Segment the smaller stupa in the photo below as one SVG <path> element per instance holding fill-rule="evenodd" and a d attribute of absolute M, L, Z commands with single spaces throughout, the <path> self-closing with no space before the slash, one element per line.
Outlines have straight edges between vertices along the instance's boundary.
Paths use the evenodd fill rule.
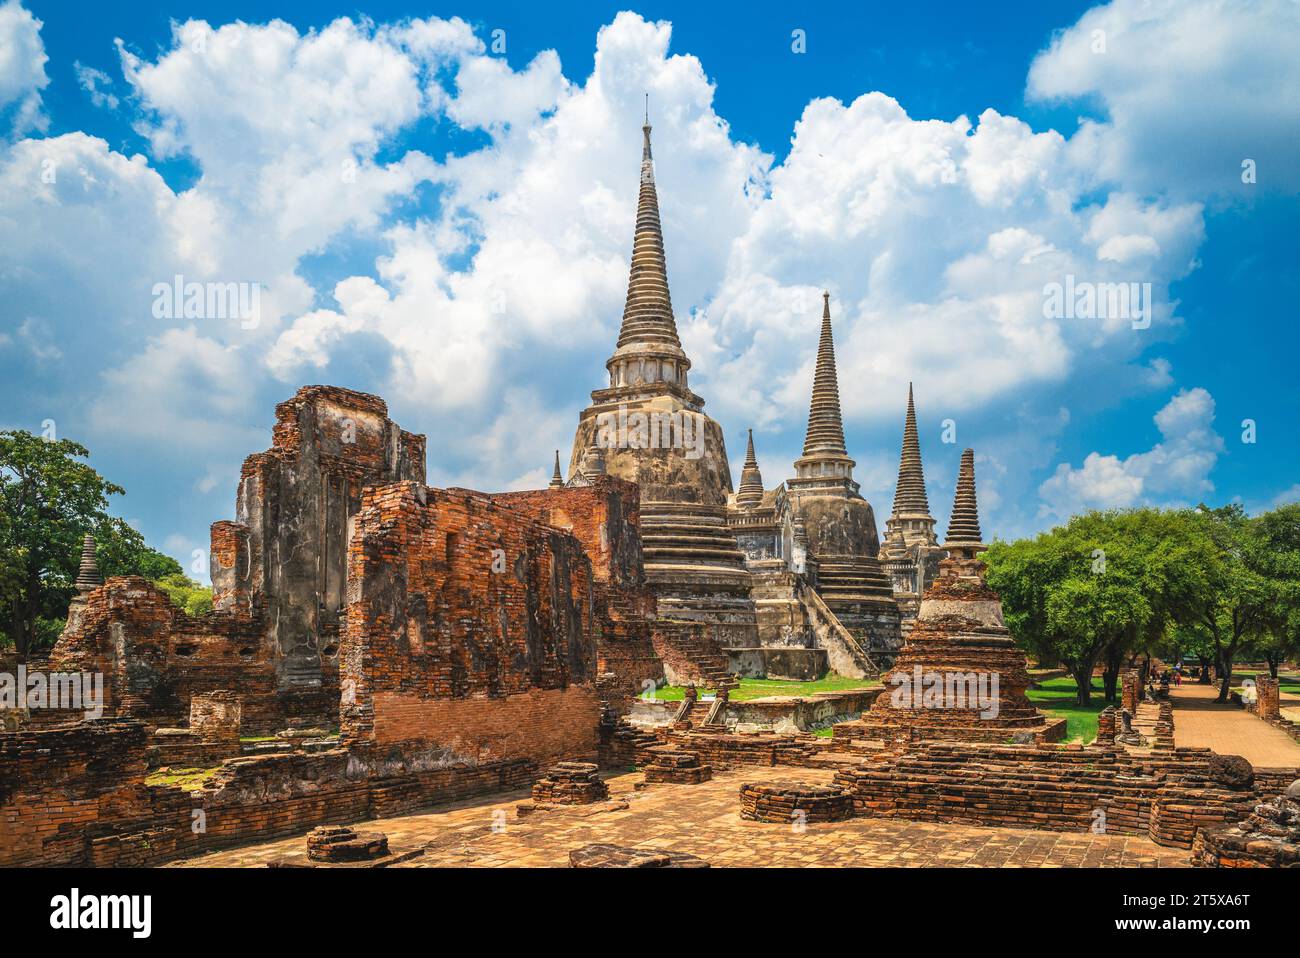
<path fill-rule="evenodd" d="M 79 569 L 74 584 L 76 592 L 70 603 L 65 630 L 80 630 L 89 594 L 105 583 L 96 562 L 96 542 L 92 535 L 86 534 L 83 539 Z"/>
<path fill-rule="evenodd" d="M 96 542 L 92 535 L 86 534 L 83 539 L 81 560 L 75 585 L 80 597 L 104 584 L 103 579 L 98 569 L 96 558 Z"/>
<path fill-rule="evenodd" d="M 751 509 L 761 504 L 764 492 L 762 476 L 757 461 L 753 439 L 752 428 L 748 432 L 746 457 L 743 465 L 740 484 L 733 500 L 736 506 L 740 508 Z"/>
<path fill-rule="evenodd" d="M 895 740 L 901 731 L 917 738 L 1006 743 L 1049 741 L 1064 735 L 1064 721 L 1051 722 L 1028 701 L 1025 692 L 1029 684 L 1027 659 L 1005 626 L 1000 598 L 985 579 L 986 566 L 977 555 L 986 549 L 981 538 L 976 497 L 973 449 L 963 451 L 947 539 L 942 546 L 949 556 L 940 563 L 938 576 L 924 594 L 916 621 L 892 668 L 883 678 L 883 691 L 862 718 L 867 737 Z"/>

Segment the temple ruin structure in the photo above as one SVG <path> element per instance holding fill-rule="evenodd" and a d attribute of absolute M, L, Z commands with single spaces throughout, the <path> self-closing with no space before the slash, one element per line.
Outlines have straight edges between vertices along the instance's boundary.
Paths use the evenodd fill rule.
<path fill-rule="evenodd" d="M 880 548 L 879 560 L 891 583 L 900 611 L 902 636 L 904 640 L 910 632 L 919 611 L 921 597 L 934 581 L 944 553 L 936 538 L 934 518 L 930 515 L 920 448 L 912 385 L 909 384 L 901 454 L 892 512 L 886 523 L 886 532 Z"/>

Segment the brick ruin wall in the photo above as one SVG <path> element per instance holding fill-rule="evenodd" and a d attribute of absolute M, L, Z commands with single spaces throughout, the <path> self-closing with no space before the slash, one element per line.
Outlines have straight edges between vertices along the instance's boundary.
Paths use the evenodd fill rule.
<path fill-rule="evenodd" d="M 662 683 L 665 671 L 653 641 L 657 613 L 655 596 L 646 582 L 642 558 L 638 485 L 612 476 L 602 476 L 588 486 L 495 494 L 492 499 L 527 513 L 552 526 L 568 531 L 579 540 L 592 564 L 594 623 L 597 642 L 597 670 L 601 698 L 609 703 L 615 715 L 626 715 L 632 699 L 644 691 L 646 682 Z"/>
<path fill-rule="evenodd" d="M 1107 747 L 1046 745 L 1028 746 L 925 742 L 882 756 L 866 766 L 843 768 L 835 781 L 854 795 L 856 813 L 860 816 L 1064 831 L 1092 831 L 1145 836 L 1162 845 L 1190 848 L 1196 830 L 1205 826 L 1242 820 L 1264 793 L 1258 781 L 1232 779 L 1221 757 L 1207 749 L 1180 748 L 1138 755 Z"/>
<path fill-rule="evenodd" d="M 226 674 L 240 692 L 191 693 L 188 728 L 154 730 L 143 722 L 120 717 L 0 734 L 0 865 L 145 865 L 213 849 L 300 833 L 315 826 L 404 813 L 417 808 L 527 786 L 549 762 L 596 758 L 602 709 L 596 691 L 595 577 L 581 543 L 572 535 L 486 497 L 428 489 L 415 481 L 369 488 L 355 518 L 350 557 L 347 626 L 341 640 L 343 703 L 340 745 L 236 757 L 245 699 L 240 675 Z M 124 580 L 126 587 L 93 592 L 85 614 L 91 619 L 133 592 L 136 625 L 146 620 L 160 633 L 176 625 L 166 600 L 140 580 Z M 220 759 L 199 788 L 147 783 L 146 777 L 159 756 L 201 764 Z"/>
<path fill-rule="evenodd" d="M 410 764 L 469 764 L 520 758 L 535 762 L 596 757 L 600 708 L 596 693 L 595 590 L 591 563 L 577 538 L 486 496 L 428 488 L 405 481 L 368 490 L 355 520 L 350 549 L 348 606 L 342 652 L 343 698 L 340 729 L 345 742 L 356 749 L 406 747 Z"/>
<path fill-rule="evenodd" d="M 239 758 L 225 762 L 199 789 L 145 783 L 148 733 L 141 721 L 106 719 L 55 728 L 0 734 L 0 867 L 39 865 L 113 867 L 150 865 L 254 841 L 266 841 L 298 834 L 317 826 L 399 814 L 423 807 L 527 786 L 536 776 L 536 764 L 520 759 L 379 776 L 349 749 L 337 748 L 314 754 L 295 753 Z"/>
<path fill-rule="evenodd" d="M 424 481 L 425 439 L 400 430 L 387 416 L 386 406 L 380 398 L 336 387 L 309 386 L 277 406 L 272 449 L 245 459 L 236 500 L 236 519 L 212 524 L 210 561 L 215 611 L 194 618 L 173 607 L 162 592 L 142 578 L 113 578 L 76 607 L 50 659 L 50 669 L 103 672 L 110 715 L 139 718 L 152 727 L 181 725 L 187 717 L 193 694 L 238 688 L 243 700 L 243 733 L 267 734 L 291 725 L 335 725 L 338 719 L 338 641 L 344 598 L 348 525 L 366 485 L 400 479 Z"/>

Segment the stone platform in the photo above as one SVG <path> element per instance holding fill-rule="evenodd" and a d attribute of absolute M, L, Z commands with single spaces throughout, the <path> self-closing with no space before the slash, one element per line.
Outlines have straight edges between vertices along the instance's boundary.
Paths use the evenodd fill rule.
<path fill-rule="evenodd" d="M 627 808 L 596 815 L 584 814 L 585 808 L 558 806 L 544 817 L 514 821 L 514 807 L 529 794 L 524 790 L 418 813 L 365 822 L 365 828 L 387 834 L 394 848 L 423 847 L 423 854 L 395 867 L 568 867 L 570 852 L 596 842 L 686 853 L 706 860 L 714 867 L 918 867 L 1186 867 L 1188 851 L 1158 846 L 1145 837 L 1025 830 L 870 818 L 831 823 L 809 823 L 804 831 L 742 820 L 735 801 L 740 783 L 755 779 L 755 768 L 733 772 L 715 772 L 714 780 L 690 788 L 661 787 L 635 792 L 640 774 L 624 774 L 608 780 L 612 798 L 626 800 Z M 176 864 L 182 867 L 259 866 L 303 845 L 299 837 L 212 853 Z M 833 773 L 803 768 L 763 769 L 764 782 L 805 781 L 829 784 Z"/>

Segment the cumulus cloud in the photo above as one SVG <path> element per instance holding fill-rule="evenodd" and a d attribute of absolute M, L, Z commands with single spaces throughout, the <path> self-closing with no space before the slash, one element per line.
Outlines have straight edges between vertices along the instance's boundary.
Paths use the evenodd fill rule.
<path fill-rule="evenodd" d="M 811 102 L 797 125 L 790 155 L 770 176 L 771 189 L 732 250 L 721 288 L 687 336 L 720 379 L 734 385 L 722 407 L 731 414 L 758 405 L 758 421 L 796 421 L 807 401 L 820 307 L 819 286 L 831 289 L 844 403 L 851 421 L 892 417 L 910 379 L 960 413 L 1070 375 L 1082 353 L 1120 365 L 1137 356 L 1174 322 L 1167 285 L 1189 271 L 1203 232 L 1200 206 L 1145 199 L 1119 192 L 1095 200 L 1067 161 L 1067 142 L 1056 132 L 1037 133 L 1017 119 L 986 110 L 974 125 L 963 116 L 950 122 L 912 119 L 891 97 L 872 92 L 847 105 L 827 99 Z M 1108 316 L 1062 320 L 1044 316 L 1044 286 L 1070 276 L 1087 283 L 1151 283 L 1156 308 L 1154 329 L 1137 334 L 1128 318 Z"/>
<path fill-rule="evenodd" d="M 1200 387 L 1178 391 L 1153 419 L 1163 439 L 1146 452 L 1133 454 L 1124 459 L 1092 451 L 1078 469 L 1063 462 L 1038 489 L 1043 503 L 1039 514 L 1063 518 L 1086 509 L 1127 507 L 1174 499 L 1189 499 L 1213 492 L 1214 486 L 1208 477 L 1225 445 L 1213 428 L 1215 404 L 1209 392 Z"/>
<path fill-rule="evenodd" d="M 327 363 L 335 346 L 362 329 L 380 334 L 394 349 L 393 388 L 436 410 L 500 407 L 499 383 L 537 376 L 539 349 L 562 361 L 567 347 L 612 343 L 625 291 L 639 163 L 644 92 L 649 90 L 673 295 L 687 306 L 705 301 L 722 271 L 732 242 L 745 227 L 770 158 L 749 145 L 734 143 L 712 105 L 713 89 L 696 57 L 668 54 L 671 27 L 623 12 L 599 32 L 594 71 L 582 86 L 566 82 L 553 52 L 542 53 L 518 73 L 497 59 L 472 55 L 461 61 L 447 116 L 490 135 L 487 147 L 449 158 L 433 177 L 441 189 L 442 216 L 433 221 L 397 225 L 384 235 L 390 251 L 375 264 L 379 280 L 349 280 L 334 290 L 339 308 L 307 312 L 280 335 L 270 354 L 270 366 L 287 380 Z M 572 416 L 581 388 L 560 407 Z"/>
<path fill-rule="evenodd" d="M 1300 169 L 1294 162 L 1296 129 L 1300 127 L 1300 63 L 1294 50 L 1300 25 L 1300 6 L 1290 0 L 1254 0 L 1248 3 L 1226 3 L 1221 0 L 1116 0 L 1085 12 L 1074 25 L 1057 33 L 1029 69 L 1027 92 L 1031 98 L 1099 106 L 1102 118 L 1086 120 L 1070 144 L 1079 168 L 1095 171 L 1096 179 L 1141 191 L 1200 196 L 1242 193 L 1243 161 L 1255 161 L 1260 190 L 1300 191 Z"/>
<path fill-rule="evenodd" d="M 45 130 L 49 119 L 44 115 L 41 92 L 49 83 L 44 66 L 48 60 L 40 34 L 42 22 L 38 20 L 16 0 L 8 0 L 0 6 L 0 115 L 11 116 L 10 124 L 14 133 L 20 135 L 31 130 Z"/>
<path fill-rule="evenodd" d="M 1026 407 L 1082 370 L 1147 391 L 1172 387 L 1171 365 L 1146 353 L 1179 324 L 1169 286 L 1192 271 L 1204 235 L 1202 174 L 1163 186 L 1143 165 L 1184 149 L 1139 142 L 1152 116 L 1198 143 L 1213 138 L 1198 110 L 1184 63 L 1171 53 L 1132 64 L 1077 61 L 1094 16 L 1108 24 L 1112 54 L 1137 34 L 1143 46 L 1203 22 L 1169 9 L 1161 26 L 1127 2 L 1087 13 L 1036 60 L 1029 93 L 1049 99 L 1098 98 L 1107 114 L 1068 137 L 995 111 L 947 119 L 914 118 L 884 92 L 807 103 L 783 162 L 736 137 L 715 107 L 713 83 L 697 57 L 671 50 L 672 25 L 622 12 L 598 32 L 590 75 L 569 75 L 553 50 L 513 70 L 456 18 L 379 24 L 343 18 L 305 32 L 288 23 L 176 23 L 169 46 L 150 54 L 118 41 L 123 87 L 76 64 L 83 90 L 131 113 L 150 156 L 127 155 L 82 132 L 0 146 L 0 289 L 29 325 L 0 332 L 0 375 L 36 383 L 37 345 L 62 351 L 24 407 L 83 407 L 86 428 L 139 447 L 203 435 L 207 456 L 191 456 L 184 483 L 206 493 L 241 455 L 266 444 L 248 424 L 266 425 L 271 403 L 306 381 L 332 381 L 384 394 L 399 422 L 432 434 L 430 479 L 494 489 L 543 481 L 555 443 L 565 444 L 589 389 L 601 386 L 626 292 L 645 94 L 648 90 L 670 282 L 695 386 L 734 437 L 748 424 L 760 429 L 769 483 L 780 480 L 807 408 L 823 288 L 831 290 L 845 414 L 850 426 L 897 421 L 910 379 L 931 422 L 1009 408 L 1020 432 L 983 443 L 992 501 L 1015 499 L 1014 476 L 1053 464 L 1068 414 L 1026 412 Z M 1059 500 L 1129 501 L 1191 491 L 1207 480 L 1216 452 L 1176 408 L 1164 418 L 1161 444 L 1126 461 L 1099 455 L 1048 479 Z M 150 290 L 175 277 L 260 284 L 261 324 L 155 319 Z M 1151 283 L 1157 309 L 1150 330 L 1113 317 L 1060 319 L 1044 316 L 1044 286 L 1071 276 L 1089 283 Z M 0 8 L 0 59 L 0 102 L 38 104 L 45 79 L 39 24 L 12 0 Z M 1226 5 L 1214 16 L 1227 38 L 1203 38 L 1207 63 L 1228 77 L 1249 69 L 1246 15 Z M 854 450 L 864 488 L 885 512 L 895 450 Z M 1269 150 L 1280 109 L 1275 103 L 1230 124 L 1229 144 L 1256 130 Z M 311 262 L 347 246 L 366 251 L 339 269 L 313 271 Z M 164 159 L 193 167 L 188 186 L 174 188 L 158 172 Z M 471 134 L 423 150 L 428 124 Z M 1156 94 L 1185 97 L 1177 107 L 1157 104 Z M 955 461 L 934 464 L 943 484 Z"/>

